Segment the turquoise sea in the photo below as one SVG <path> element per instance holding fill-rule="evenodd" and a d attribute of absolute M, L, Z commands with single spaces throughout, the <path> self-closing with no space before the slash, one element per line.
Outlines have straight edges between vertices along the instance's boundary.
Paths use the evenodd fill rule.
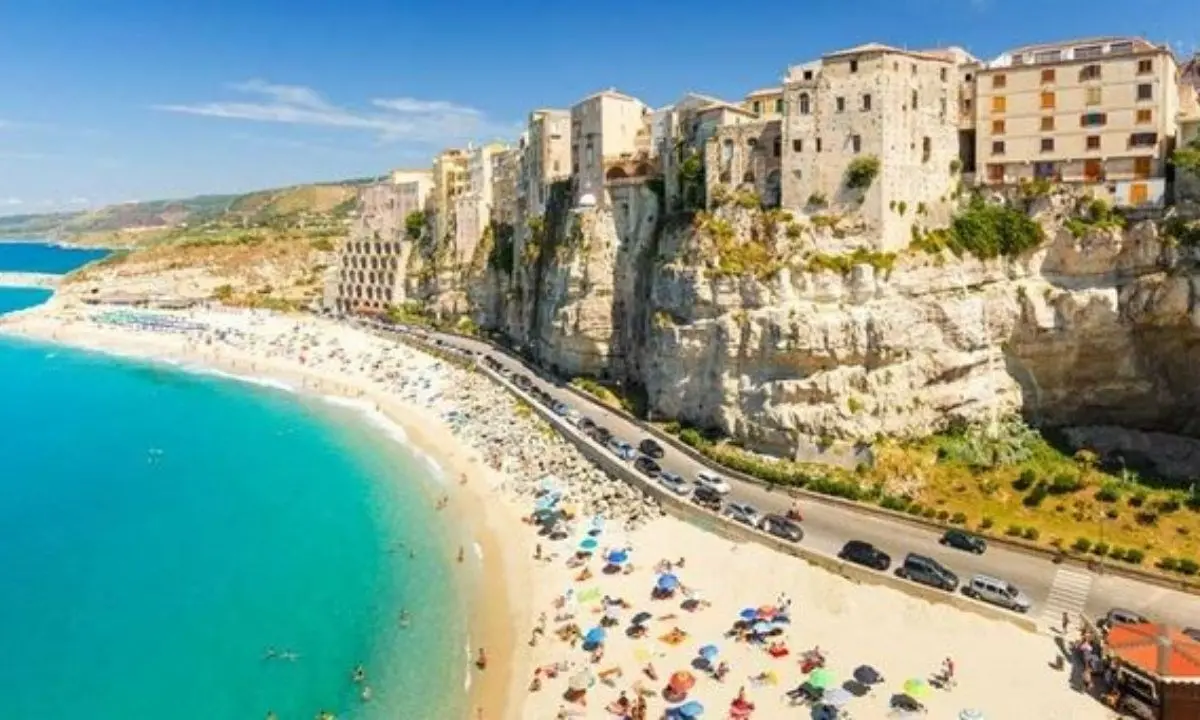
<path fill-rule="evenodd" d="M 433 506 L 441 480 L 431 467 L 353 409 L 238 380 L 0 337 L 0 578 L 0 636 L 3 640 L 0 701 L 4 717 L 22 720 L 168 718 L 177 720 L 258 719 L 273 710 L 281 720 L 310 720 L 322 709 L 344 718 L 459 718 L 465 714 L 466 606 L 453 570 L 454 529 L 442 527 Z M 374 696 L 365 704 L 351 676 L 356 664 L 364 664 Z M 412 613 L 409 628 L 397 622 L 401 608 Z"/>
<path fill-rule="evenodd" d="M 0 272 L 14 271 L 59 274 L 68 272 L 88 262 L 103 257 L 109 252 L 105 250 L 63 248 L 48 243 L 29 241 L 0 241 Z"/>

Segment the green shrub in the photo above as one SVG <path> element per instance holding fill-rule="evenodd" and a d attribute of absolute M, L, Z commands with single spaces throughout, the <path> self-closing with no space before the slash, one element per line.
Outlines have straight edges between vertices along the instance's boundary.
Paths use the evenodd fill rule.
<path fill-rule="evenodd" d="M 957 255 L 968 253 L 980 259 L 1017 256 L 1039 246 L 1046 239 L 1042 227 L 1020 210 L 1001 204 L 990 203 L 977 196 L 953 218 L 948 232 L 938 237 L 936 245 L 942 245 Z M 925 241 L 919 248 L 928 251 L 935 246 Z"/>
<path fill-rule="evenodd" d="M 1022 537 L 1027 540 L 1034 541 L 1038 540 L 1040 533 L 1037 528 L 1031 526 L 1023 529 Z"/>
<path fill-rule="evenodd" d="M 214 289 L 213 296 L 214 298 L 220 301 L 227 301 L 233 297 L 234 290 L 231 284 L 223 284 Z"/>
<path fill-rule="evenodd" d="M 810 195 L 807 200 L 808 205 L 815 208 L 824 208 L 828 206 L 828 202 L 826 196 L 818 191 Z"/>
<path fill-rule="evenodd" d="M 696 449 L 701 449 L 707 444 L 707 440 L 696 430 L 692 428 L 685 428 L 679 434 L 679 439 L 684 443 Z"/>
<path fill-rule="evenodd" d="M 933 508 L 927 508 L 923 510 L 922 516 L 926 519 L 933 519 L 937 516 L 937 511 Z"/>
<path fill-rule="evenodd" d="M 1166 498 L 1159 500 L 1156 506 L 1159 513 L 1164 514 L 1170 514 L 1176 512 L 1181 508 L 1182 504 L 1179 498 L 1174 496 L 1171 496 Z"/>
<path fill-rule="evenodd" d="M 1076 539 L 1072 546 L 1071 546 L 1074 551 L 1082 553 L 1088 552 L 1092 545 L 1091 540 L 1081 537 Z"/>
<path fill-rule="evenodd" d="M 1021 473 L 1019 477 L 1013 481 L 1012 485 L 1014 489 L 1020 492 L 1026 491 L 1036 483 L 1037 479 L 1037 475 L 1035 471 L 1029 468 L 1025 468 Z"/>
<path fill-rule="evenodd" d="M 855 189 L 865 189 L 870 186 L 880 171 L 881 164 L 879 158 L 873 155 L 865 155 L 853 158 L 846 169 L 845 183 L 848 188 Z"/>
<path fill-rule="evenodd" d="M 1052 494 L 1059 495 L 1076 492 L 1082 488 L 1082 481 L 1078 476 L 1067 473 L 1058 473 L 1052 480 L 1047 491 Z"/>
<path fill-rule="evenodd" d="M 1190 510 L 1200 512 L 1200 493 L 1189 495 L 1185 502 L 1185 506 Z M 1191 484 L 1200 486 L 1200 482 L 1193 480 Z"/>
<path fill-rule="evenodd" d="M 984 516 L 981 521 L 979 525 L 980 529 L 985 530 L 992 528 L 994 525 L 994 519 L 989 516 Z"/>
<path fill-rule="evenodd" d="M 919 503 L 913 503 L 907 508 L 906 512 L 911 515 L 916 516 L 922 516 L 924 512 L 925 508 Z"/>
<path fill-rule="evenodd" d="M 1021 526 L 1017 525 L 1009 525 L 1005 531 L 1005 535 L 1011 537 L 1018 537 L 1022 535 L 1022 530 Z"/>
<path fill-rule="evenodd" d="M 1175 572 L 1178 568 L 1178 562 L 1174 557 L 1167 556 L 1160 559 L 1155 565 L 1160 569 L 1169 572 Z"/>
<path fill-rule="evenodd" d="M 908 500 L 902 497 L 883 495 L 880 500 L 879 505 L 885 509 L 891 510 L 899 512 L 903 512 L 907 510 L 910 504 Z"/>
<path fill-rule="evenodd" d="M 1108 508 L 1105 512 L 1106 517 L 1110 519 L 1116 519 L 1120 516 L 1120 512 L 1115 508 Z"/>
<path fill-rule="evenodd" d="M 1093 555 L 1104 556 L 1108 554 L 1110 547 L 1106 542 L 1099 542 L 1092 546 L 1091 551 Z"/>
<path fill-rule="evenodd" d="M 674 435 L 679 435 L 682 429 L 681 423 L 673 420 L 664 424 L 662 429 L 669 434 Z"/>
<path fill-rule="evenodd" d="M 1026 507 L 1035 508 L 1039 506 L 1049 493 L 1045 482 L 1039 482 L 1027 496 L 1023 499 L 1023 503 Z"/>
<path fill-rule="evenodd" d="M 950 518 L 950 524 L 961 525 L 965 524 L 967 520 L 967 516 L 962 512 L 955 512 Z"/>
<path fill-rule="evenodd" d="M 1131 496 L 1129 498 L 1127 502 L 1132 507 L 1138 508 L 1142 507 L 1148 497 L 1148 493 L 1143 490 L 1138 490 Z"/>
<path fill-rule="evenodd" d="M 1158 514 L 1152 511 L 1142 511 L 1135 514 L 1135 519 L 1138 524 L 1145 526 L 1152 526 L 1157 524 L 1158 518 Z"/>
<path fill-rule="evenodd" d="M 1194 576 L 1200 573 L 1200 565 L 1195 560 L 1188 558 L 1181 558 L 1178 562 L 1178 572 L 1188 576 Z"/>
<path fill-rule="evenodd" d="M 315 250 L 322 252 L 331 252 L 334 248 L 333 243 L 327 238 L 319 238 L 311 241 L 310 246 Z"/>
<path fill-rule="evenodd" d="M 1141 564 L 1145 558 L 1145 553 L 1139 549 L 1130 549 L 1125 551 L 1123 559 L 1126 563 L 1137 565 Z"/>
<path fill-rule="evenodd" d="M 1120 498 L 1120 491 L 1115 485 L 1107 484 L 1099 489 L 1095 495 L 1095 499 L 1100 502 L 1111 503 L 1117 502 Z"/>
<path fill-rule="evenodd" d="M 1125 549 L 1119 547 L 1115 547 L 1107 554 L 1111 559 L 1119 561 L 1123 561 L 1126 557 L 1126 553 Z"/>

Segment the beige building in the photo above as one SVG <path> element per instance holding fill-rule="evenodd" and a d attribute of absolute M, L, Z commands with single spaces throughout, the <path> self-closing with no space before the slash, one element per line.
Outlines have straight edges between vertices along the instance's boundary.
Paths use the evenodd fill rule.
<path fill-rule="evenodd" d="M 695 208 L 704 204 L 700 196 L 712 181 L 707 170 L 704 175 L 705 185 L 684 187 L 682 172 L 689 158 L 699 158 L 702 168 L 708 141 L 717 135 L 718 128 L 758 121 L 758 116 L 752 111 L 712 96 L 698 93 L 688 93 L 674 104 L 654 113 L 652 119 L 659 163 L 664 180 L 667 209 L 672 212 L 685 208 Z"/>
<path fill-rule="evenodd" d="M 630 171 L 651 170 L 650 126 L 649 109 L 641 101 L 612 89 L 592 94 L 571 107 L 571 146 L 573 190 L 573 200 L 576 205 L 607 205 L 609 201 L 605 186 L 607 180 L 623 180 L 630 176 Z"/>
<path fill-rule="evenodd" d="M 779 207 L 781 200 L 782 135 L 781 120 L 775 119 L 738 122 L 718 127 L 714 136 L 705 145 L 706 198 L 711 207 L 717 185 L 731 190 L 745 188 L 755 191 L 764 207 Z"/>
<path fill-rule="evenodd" d="M 430 226 L 436 243 L 454 239 L 456 199 L 469 187 L 468 160 L 468 150 L 454 148 L 444 150 L 435 157 L 433 165 L 433 175 L 434 189 L 431 204 L 433 216 Z"/>
<path fill-rule="evenodd" d="M 774 87 L 760 89 L 749 93 L 745 98 L 742 104 L 743 108 L 764 119 L 781 119 L 784 114 L 784 93 L 782 87 Z"/>
<path fill-rule="evenodd" d="M 571 147 L 571 110 L 541 109 L 530 113 L 521 158 L 518 198 L 519 211 L 525 216 L 530 217 L 543 215 L 548 197 L 548 188 L 553 182 L 570 179 L 572 166 Z"/>
<path fill-rule="evenodd" d="M 977 69 L 975 112 L 977 182 L 993 185 L 1009 185 L 1038 178 L 1092 185 L 1096 192 L 1126 206 L 1160 205 L 1165 199 L 1166 162 L 1176 130 L 1179 105 L 1178 68 L 1170 49 L 1135 37 L 1107 37 L 1023 47 L 1004 54 Z"/>
<path fill-rule="evenodd" d="M 491 189 L 492 201 L 489 220 L 494 223 L 515 226 L 519 218 L 518 199 L 521 165 L 524 154 L 523 148 L 519 147 L 504 150 L 492 156 Z M 521 145 L 528 144 L 524 135 L 521 139 Z"/>
<path fill-rule="evenodd" d="M 495 168 L 494 158 L 507 150 L 507 146 L 501 143 L 492 143 L 484 145 L 469 147 L 467 153 L 467 186 L 454 200 L 454 229 L 453 236 L 456 264 L 462 264 L 470 260 L 486 226 L 490 221 L 493 202 L 493 172 Z"/>
<path fill-rule="evenodd" d="M 325 307 L 339 313 L 382 313 L 390 306 L 404 301 L 404 268 L 413 244 L 405 238 L 405 219 L 408 213 L 423 206 L 426 198 L 409 194 L 423 182 L 422 178 L 408 177 L 398 183 L 388 182 L 366 186 L 359 191 L 358 209 L 348 238 L 339 250 L 334 269 L 327 282 L 324 295 Z"/>
<path fill-rule="evenodd" d="M 434 188 L 434 175 L 432 170 L 406 170 L 396 169 L 391 174 L 391 181 L 396 189 L 396 211 L 405 218 L 413 212 L 428 210 Z"/>
<path fill-rule="evenodd" d="M 894 250 L 908 246 L 914 222 L 926 226 L 944 223 L 949 218 L 949 203 L 959 159 L 959 66 L 970 58 L 958 50 L 911 52 L 873 43 L 823 56 L 820 60 L 791 67 L 785 80 L 785 117 L 782 123 L 782 206 L 789 208 L 816 210 L 826 206 L 854 208 L 880 237 L 880 249 Z M 878 172 L 867 187 L 851 187 L 849 169 L 869 163 L 871 158 L 878 159 Z"/>

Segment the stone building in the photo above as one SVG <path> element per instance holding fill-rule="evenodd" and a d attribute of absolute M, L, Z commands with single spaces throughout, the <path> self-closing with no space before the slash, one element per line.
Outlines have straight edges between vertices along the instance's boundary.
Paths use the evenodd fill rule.
<path fill-rule="evenodd" d="M 781 119 L 784 114 L 784 95 L 782 87 L 771 87 L 756 90 L 746 95 L 742 103 L 743 108 L 764 119 Z"/>
<path fill-rule="evenodd" d="M 577 205 L 609 205 L 609 199 L 605 189 L 606 175 L 614 167 L 619 167 L 618 175 L 627 176 L 626 164 L 643 158 L 648 164 L 634 164 L 633 169 L 652 167 L 648 163 L 651 156 L 649 110 L 643 102 L 613 89 L 609 89 L 590 95 L 571 107 L 571 156 L 572 160 L 573 202 Z"/>
<path fill-rule="evenodd" d="M 489 218 L 491 222 L 515 226 L 518 220 L 518 193 L 521 165 L 524 153 L 522 148 L 527 142 L 527 138 L 522 136 L 520 146 L 504 150 L 492 156 L 491 184 L 492 204 Z"/>
<path fill-rule="evenodd" d="M 789 208 L 816 210 L 829 206 L 856 211 L 879 238 L 879 249 L 894 250 L 908 246 L 914 222 L 926 226 L 943 224 L 949 217 L 949 196 L 955 186 L 959 157 L 958 113 L 960 81 L 957 68 L 960 55 L 953 52 L 911 52 L 873 43 L 825 55 L 819 60 L 790 68 L 784 84 L 785 102 L 782 151 L 782 206 Z M 878 168 L 874 177 L 854 188 L 851 169 L 867 167 L 874 161 Z"/>
<path fill-rule="evenodd" d="M 419 178 L 408 178 L 399 183 L 386 182 L 367 186 L 359 191 L 358 209 L 347 239 L 339 250 L 334 270 L 326 285 L 324 299 L 326 307 L 338 313 L 383 313 L 388 306 L 403 303 L 405 296 L 404 292 L 405 266 L 413 244 L 405 238 L 405 219 L 409 213 L 424 206 L 426 197 L 411 195 L 412 190 L 423 181 Z"/>
<path fill-rule="evenodd" d="M 750 189 L 756 193 L 765 207 L 779 207 L 781 200 L 782 133 L 780 119 L 728 124 L 718 127 L 714 136 L 705 145 L 706 197 L 710 206 L 718 185 L 728 189 Z"/>
<path fill-rule="evenodd" d="M 570 178 L 572 165 L 571 146 L 571 111 L 558 109 L 540 109 L 531 113 L 528 121 L 521 159 L 518 192 L 519 211 L 524 217 L 543 216 L 548 196 L 548 188 L 554 182 Z"/>
<path fill-rule="evenodd" d="M 1090 186 L 1092 193 L 1125 206 L 1158 206 L 1165 201 L 1167 162 L 1176 131 L 1179 107 L 1178 68 L 1171 50 L 1136 37 L 1105 37 L 1021 47 L 1005 53 L 978 68 L 975 78 L 977 99 L 975 103 L 976 153 L 980 167 L 976 180 L 991 186 L 1012 185 L 1037 178 Z"/>
<path fill-rule="evenodd" d="M 454 199 L 454 230 L 453 235 L 455 264 L 462 264 L 470 260 L 485 228 L 490 221 L 493 202 L 493 184 L 494 158 L 508 149 L 506 145 L 498 142 L 470 147 L 467 153 L 467 183 L 465 189 Z"/>
<path fill-rule="evenodd" d="M 408 170 L 396 169 L 391 174 L 391 183 L 395 186 L 397 194 L 397 211 L 403 214 L 405 218 L 413 212 L 428 211 L 434 187 L 433 170 Z"/>
<path fill-rule="evenodd" d="M 707 172 L 704 177 L 706 182 L 698 187 L 685 187 L 682 171 L 689 158 L 695 157 L 703 161 L 707 142 L 716 135 L 718 128 L 757 120 L 759 116 L 742 107 L 705 94 L 689 93 L 672 105 L 655 113 L 655 121 L 660 127 L 653 132 L 658 139 L 657 153 L 664 181 L 665 199 L 668 210 L 675 210 L 702 205 L 700 194 L 707 183 Z"/>
<path fill-rule="evenodd" d="M 433 165 L 433 176 L 434 188 L 430 210 L 433 216 L 429 225 L 435 242 L 444 242 L 454 239 L 456 200 L 469 187 L 468 160 L 468 150 L 452 148 L 441 151 L 435 158 Z"/>

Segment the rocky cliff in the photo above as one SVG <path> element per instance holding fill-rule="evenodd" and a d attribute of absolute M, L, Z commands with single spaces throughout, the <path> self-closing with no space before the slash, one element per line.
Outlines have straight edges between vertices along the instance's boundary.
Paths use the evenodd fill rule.
<path fill-rule="evenodd" d="M 1078 201 L 1061 195 L 1026 200 L 1026 210 L 1045 232 L 1041 246 L 1013 257 L 988 260 L 913 249 L 896 255 L 876 253 L 852 218 L 758 210 L 754 198 L 733 193 L 715 212 L 664 218 L 659 195 L 649 186 L 614 187 L 611 208 L 568 211 L 561 201 L 546 216 L 482 244 L 471 267 L 441 274 L 451 289 L 425 295 L 433 305 L 471 314 L 477 325 L 501 330 L 547 365 L 567 375 L 595 375 L 641 393 L 653 415 L 719 429 L 763 451 L 789 455 L 816 438 L 858 441 L 929 433 L 955 420 L 982 421 L 1020 411 L 1036 423 L 1053 426 L 1116 425 L 1200 437 L 1193 409 L 1200 406 L 1200 278 L 1191 256 L 1150 221 L 1089 224 L 1078 219 Z"/>

